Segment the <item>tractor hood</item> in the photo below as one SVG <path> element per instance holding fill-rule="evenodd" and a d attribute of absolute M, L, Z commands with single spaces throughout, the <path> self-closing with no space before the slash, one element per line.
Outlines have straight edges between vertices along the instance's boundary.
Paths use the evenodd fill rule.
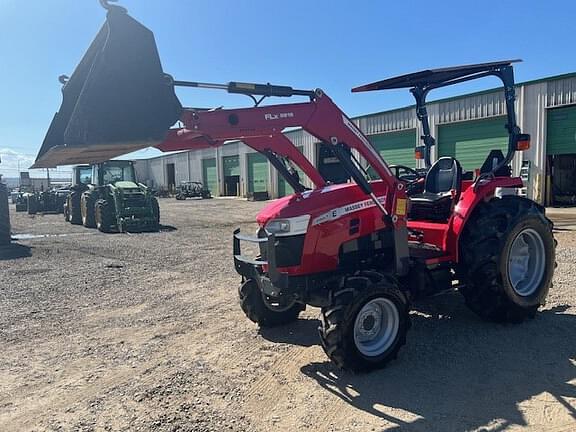
<path fill-rule="evenodd" d="M 320 224 L 335 220 L 344 215 L 368 208 L 373 208 L 375 215 L 374 220 L 379 220 L 377 216 L 379 212 L 371 198 L 364 193 L 356 183 L 347 183 L 327 186 L 317 189 L 284 197 L 274 201 L 262 209 L 257 216 L 257 223 L 263 227 L 270 221 L 274 219 L 286 219 L 310 214 L 310 224 Z M 374 181 L 372 185 L 373 190 L 377 197 L 383 202 L 386 191 L 386 185 L 381 181 Z"/>
<path fill-rule="evenodd" d="M 114 187 L 124 190 L 131 189 L 135 189 L 140 190 L 140 189 L 139 185 L 133 182 L 129 181 L 118 181 L 114 183 Z"/>
<path fill-rule="evenodd" d="M 107 4 L 108 13 L 104 24 L 70 77 L 61 76 L 63 100 L 60 108 L 54 117 L 32 168 L 46 168 L 65 165 L 101 162 L 126 153 L 155 145 L 162 141 L 169 128 L 179 119 L 182 107 L 175 93 L 171 78 L 163 72 L 153 33 L 147 28 L 128 15 L 123 8 Z"/>

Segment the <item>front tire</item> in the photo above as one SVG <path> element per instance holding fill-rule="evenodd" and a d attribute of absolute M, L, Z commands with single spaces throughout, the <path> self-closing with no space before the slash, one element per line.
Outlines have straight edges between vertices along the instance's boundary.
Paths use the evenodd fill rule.
<path fill-rule="evenodd" d="M 89 194 L 83 194 L 81 200 L 81 211 L 82 223 L 84 227 L 91 228 L 96 228 L 95 213 L 95 203 L 93 197 Z"/>
<path fill-rule="evenodd" d="M 555 266 L 555 243 L 552 232 L 552 223 L 545 217 L 543 209 L 534 202 L 524 198 L 513 196 L 504 196 L 503 198 L 480 204 L 466 225 L 461 238 L 461 258 L 458 270 L 461 286 L 460 290 L 469 308 L 484 319 L 496 322 L 508 322 L 517 323 L 534 316 L 539 306 L 544 304 L 551 284 Z"/>
<path fill-rule="evenodd" d="M 305 305 L 293 301 L 284 303 L 275 301 L 261 292 L 255 280 L 249 279 L 242 284 L 239 289 L 239 297 L 241 309 L 250 320 L 256 323 L 261 327 L 273 327 L 289 323 L 297 320 L 299 313 L 305 309 Z"/>
<path fill-rule="evenodd" d="M 406 341 L 406 334 L 410 326 L 408 298 L 400 289 L 395 278 L 390 275 L 371 271 L 358 273 L 343 278 L 339 287 L 330 294 L 330 306 L 322 308 L 319 332 L 323 349 L 332 362 L 340 368 L 357 372 L 368 371 L 384 367 L 389 361 L 396 358 L 399 351 Z"/>
<path fill-rule="evenodd" d="M 151 230 L 153 232 L 158 232 L 160 229 L 160 209 L 158 199 L 155 197 L 151 197 L 151 202 L 152 210 L 155 222 Z"/>
<path fill-rule="evenodd" d="M 111 208 L 109 204 L 106 200 L 100 200 L 96 201 L 95 210 L 95 217 L 96 227 L 100 232 L 107 233 L 111 233 L 115 225 L 115 220 L 114 215 Z"/>
<path fill-rule="evenodd" d="M 70 215 L 69 204 L 68 199 L 67 199 L 63 207 L 63 214 L 65 222 L 70 222 Z"/>

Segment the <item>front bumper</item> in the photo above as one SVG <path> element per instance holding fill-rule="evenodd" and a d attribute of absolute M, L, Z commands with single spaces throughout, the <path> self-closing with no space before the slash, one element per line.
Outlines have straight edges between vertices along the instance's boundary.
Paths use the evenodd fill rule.
<path fill-rule="evenodd" d="M 286 294 L 290 287 L 290 282 L 288 274 L 280 272 L 277 267 L 275 250 L 276 244 L 276 239 L 275 234 L 270 233 L 266 233 L 266 237 L 258 237 L 246 236 L 240 233 L 240 229 L 235 229 L 233 237 L 233 245 L 234 263 L 237 273 L 248 279 L 254 279 L 257 283 L 261 291 L 270 296 L 277 297 L 282 294 Z M 240 243 L 242 241 L 259 244 L 261 250 L 264 250 L 267 260 L 257 259 L 253 259 L 242 255 Z"/>

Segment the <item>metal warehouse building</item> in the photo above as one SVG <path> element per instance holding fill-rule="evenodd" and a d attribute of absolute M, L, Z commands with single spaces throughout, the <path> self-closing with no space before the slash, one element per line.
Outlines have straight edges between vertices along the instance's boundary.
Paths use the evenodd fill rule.
<path fill-rule="evenodd" d="M 576 72 L 528 82 L 517 85 L 516 111 L 519 127 L 532 137 L 530 150 L 518 154 L 513 162 L 514 173 L 525 178 L 527 195 L 538 202 L 548 205 L 561 205 L 576 204 Z M 183 181 L 201 181 L 217 196 L 249 196 L 256 192 L 265 192 L 271 199 L 291 193 L 290 188 L 263 156 L 240 142 L 231 142 L 219 148 L 185 152 L 137 161 L 136 166 L 140 180 L 157 188 L 171 188 Z M 503 90 L 490 90 L 427 103 L 431 127 L 437 143 L 433 150 L 433 159 L 442 156 L 456 156 L 465 170 L 472 171 L 479 168 L 491 149 L 499 148 L 505 151 L 507 144 L 507 132 L 505 128 L 505 106 Z M 414 106 L 362 116 L 353 119 L 388 163 L 415 166 L 414 147 L 419 145 L 420 128 Z M 288 137 L 316 167 L 322 161 L 330 163 L 330 158 L 325 158 L 323 148 L 316 138 L 301 130 L 286 132 Z"/>

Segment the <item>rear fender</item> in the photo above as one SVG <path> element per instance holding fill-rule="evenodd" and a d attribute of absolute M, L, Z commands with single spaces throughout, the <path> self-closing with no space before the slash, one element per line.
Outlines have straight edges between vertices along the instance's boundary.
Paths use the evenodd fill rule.
<path fill-rule="evenodd" d="M 496 177 L 488 182 L 476 187 L 471 186 L 461 193 L 461 197 L 454 210 L 446 236 L 446 247 L 447 253 L 454 257 L 456 263 L 459 259 L 459 245 L 460 237 L 468 221 L 479 203 L 491 201 L 495 196 L 498 188 L 513 188 L 517 189 L 523 186 L 521 178 L 515 177 Z"/>

